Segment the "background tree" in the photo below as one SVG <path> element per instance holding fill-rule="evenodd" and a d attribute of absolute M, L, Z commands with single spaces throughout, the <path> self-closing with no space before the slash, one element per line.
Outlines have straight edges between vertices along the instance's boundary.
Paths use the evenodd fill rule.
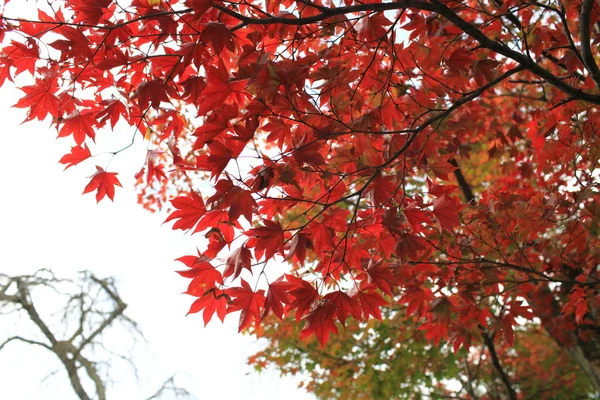
<path fill-rule="evenodd" d="M 173 229 L 204 233 L 208 243 L 199 254 L 178 259 L 189 268 L 180 273 L 191 280 L 187 293 L 197 297 L 189 312 L 202 312 L 205 321 L 239 311 L 240 331 L 260 323 L 267 315 L 288 316 L 303 326 L 299 337 L 315 335 L 321 345 L 353 320 L 383 319 L 382 307 L 399 308 L 435 346 L 445 343 L 454 350 L 483 345 L 506 398 L 530 396 L 502 354 L 518 354 L 515 342 L 522 321 L 541 326 L 543 333 L 578 364 L 594 391 L 600 391 L 600 332 L 598 324 L 599 200 L 597 177 L 600 68 L 597 63 L 597 4 L 592 0 L 424 1 L 381 2 L 286 0 L 278 1 L 148 0 L 89 2 L 73 0 L 41 5 L 37 17 L 28 18 L 4 8 L 0 81 L 23 79 L 23 96 L 15 106 L 28 109 L 28 120 L 50 118 L 60 137 L 70 137 L 76 144 L 61 160 L 68 168 L 91 158 L 94 138 L 118 123 L 130 124 L 133 140 L 147 140 L 149 154 L 139 174 L 141 203 L 154 210 L 171 197 Z M 113 199 L 118 173 L 108 171 L 109 161 L 127 147 L 108 152 L 83 192 Z M 284 270 L 275 261 L 283 259 L 292 265 Z M 210 188 L 199 180 L 211 176 Z"/>
<path fill-rule="evenodd" d="M 269 341 L 264 349 L 248 359 L 258 372 L 268 367 L 276 367 L 283 373 L 303 378 L 302 386 L 321 399 L 501 399 L 506 398 L 504 382 L 494 363 L 500 362 L 504 373 L 510 377 L 512 386 L 518 393 L 527 393 L 527 398 L 554 399 L 589 399 L 597 398 L 587 376 L 567 352 L 560 348 L 538 324 L 527 324 L 515 329 L 515 342 L 511 347 L 502 338 L 495 343 L 493 357 L 485 344 L 474 343 L 468 351 L 462 350 L 455 352 L 448 346 L 433 346 L 416 318 L 407 318 L 401 310 L 383 309 L 381 321 L 372 319 L 365 323 L 349 320 L 340 335 L 331 337 L 323 350 L 316 340 L 298 341 L 299 327 L 290 319 L 281 320 L 271 317 L 263 321 L 264 335 Z"/>
<path fill-rule="evenodd" d="M 110 379 L 110 369 L 115 367 L 115 360 L 125 361 L 132 377 L 137 375 L 136 361 L 127 354 L 121 354 L 125 343 L 129 342 L 130 348 L 144 338 L 136 323 L 123 314 L 128 306 L 119 295 L 112 278 L 99 279 L 89 271 L 82 272 L 76 281 L 58 278 L 49 270 L 43 269 L 32 275 L 9 276 L 0 273 L 0 311 L 4 318 L 24 317 L 37 328 L 37 332 L 24 334 L 10 334 L 0 345 L 0 351 L 8 345 L 23 344 L 40 347 L 56 355 L 66 373 L 77 398 L 82 400 L 95 399 L 103 400 L 108 398 Z M 165 381 L 150 399 L 169 398 L 196 398 L 188 392 L 175 384 L 175 375 Z M 107 338 L 111 333 L 115 336 L 115 330 L 120 332 L 116 335 L 120 344 L 116 350 L 112 350 Z"/>

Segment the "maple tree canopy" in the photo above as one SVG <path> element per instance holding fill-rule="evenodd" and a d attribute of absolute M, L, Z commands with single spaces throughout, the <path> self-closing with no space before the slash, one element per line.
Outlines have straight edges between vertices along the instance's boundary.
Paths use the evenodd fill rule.
<path fill-rule="evenodd" d="M 198 254 L 181 256 L 182 276 L 191 280 L 187 292 L 196 298 L 189 312 L 201 312 L 205 321 L 239 311 L 239 330 L 250 328 L 261 334 L 261 322 L 288 317 L 299 329 L 300 338 L 316 337 L 322 346 L 352 323 L 364 328 L 373 319 L 395 319 L 398 312 L 434 345 L 448 344 L 454 351 L 482 344 L 507 397 L 515 400 L 524 390 L 506 370 L 496 348 L 514 346 L 515 332 L 530 323 L 538 325 L 545 336 L 572 356 L 594 390 L 600 390 L 600 325 L 597 316 L 600 262 L 598 165 L 600 152 L 599 5 L 594 0 L 401 0 L 397 1 L 319 0 L 228 1 L 208 0 L 74 0 L 39 2 L 36 17 L 21 15 L 15 1 L 3 1 L 0 18 L 0 83 L 17 82 L 23 94 L 14 106 L 27 109 L 27 120 L 47 120 L 73 147 L 59 160 L 68 168 L 81 163 L 82 174 L 94 173 L 84 191 L 112 199 L 120 182 L 108 163 L 97 166 L 95 138 L 115 128 L 148 145 L 148 158 L 137 176 L 140 202 L 151 211 L 170 206 L 172 227 L 206 237 Z M 128 147 L 111 150 L 114 157 L 126 157 Z"/>

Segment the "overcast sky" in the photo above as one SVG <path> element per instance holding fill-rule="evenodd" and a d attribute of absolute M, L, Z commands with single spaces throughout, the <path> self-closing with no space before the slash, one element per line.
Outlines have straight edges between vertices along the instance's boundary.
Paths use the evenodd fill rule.
<path fill-rule="evenodd" d="M 144 359 L 140 361 L 141 384 L 137 383 L 133 375 L 120 374 L 109 394 L 109 399 L 137 399 L 152 394 L 163 379 L 178 371 L 183 385 L 201 399 L 314 399 L 297 386 L 297 380 L 280 376 L 274 371 L 258 374 L 246 365 L 246 358 L 261 346 L 254 338 L 237 334 L 237 315 L 231 315 L 224 325 L 214 320 L 205 330 L 200 314 L 185 316 L 193 298 L 182 294 L 188 282 L 173 272 L 182 266 L 173 261 L 176 257 L 194 253 L 200 236 L 191 237 L 161 224 L 166 216 L 150 214 L 137 205 L 133 187 L 133 175 L 143 164 L 145 153 L 143 143 L 119 155 L 110 163 L 110 171 L 117 171 L 124 188 L 117 188 L 114 204 L 106 199 L 97 205 L 94 194 L 80 195 L 97 165 L 105 166 L 105 160 L 97 158 L 63 172 L 63 166 L 57 160 L 71 148 L 71 138 L 56 140 L 56 131 L 46 123 L 31 122 L 20 125 L 26 116 L 23 110 L 12 108 L 20 93 L 8 83 L 0 90 L 1 140 L 3 151 L 0 160 L 0 269 L 3 273 L 16 274 L 31 273 L 41 268 L 52 268 L 57 275 L 74 277 L 77 271 L 89 269 L 99 276 L 114 276 L 118 278 L 121 295 L 129 305 L 128 314 L 139 323 L 149 343 L 142 351 Z M 7 399 L 69 399 L 75 397 L 63 372 L 41 381 L 58 366 L 58 362 L 43 350 L 15 343 L 0 354 L 0 397 Z M 99 137 L 98 148 L 114 149 L 131 139 L 131 131 L 122 130 Z M 0 315 L 0 336 L 16 328 Z"/>

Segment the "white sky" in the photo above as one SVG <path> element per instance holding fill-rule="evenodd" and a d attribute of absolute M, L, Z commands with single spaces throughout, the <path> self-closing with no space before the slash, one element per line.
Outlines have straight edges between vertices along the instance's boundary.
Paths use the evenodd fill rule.
<path fill-rule="evenodd" d="M 182 255 L 193 254 L 201 236 L 184 236 L 181 231 L 172 231 L 170 225 L 161 226 L 165 215 L 152 215 L 137 205 L 133 188 L 133 176 L 141 167 L 146 153 L 142 144 L 116 156 L 110 165 L 110 171 L 118 172 L 123 188 L 117 188 L 114 204 L 106 199 L 97 205 L 94 194 L 80 195 L 97 165 L 106 166 L 106 160 L 98 157 L 65 171 L 57 160 L 71 148 L 71 139 L 56 139 L 56 131 L 48 123 L 31 122 L 20 125 L 26 116 L 23 110 L 12 108 L 20 93 L 8 81 L 0 91 L 1 139 L 3 150 L 0 162 L 0 271 L 10 274 L 31 273 L 41 268 L 52 268 L 57 275 L 74 277 L 77 271 L 89 269 L 99 276 L 116 276 L 119 281 L 120 294 L 129 305 L 127 314 L 139 323 L 149 343 L 139 362 L 141 383 L 137 383 L 133 374 L 116 372 L 118 380 L 109 393 L 109 399 L 136 399 L 150 396 L 165 378 L 176 372 L 180 373 L 178 382 L 201 399 L 274 399 L 298 400 L 315 398 L 297 387 L 297 380 L 280 376 L 275 370 L 259 374 L 246 365 L 246 358 L 261 346 L 254 338 L 237 334 L 237 315 L 230 315 L 224 325 L 215 319 L 205 330 L 199 314 L 185 316 L 193 298 L 180 294 L 186 289 L 188 281 L 173 272 L 184 265 L 172 261 Z M 59 363 L 43 349 L 14 343 L 0 353 L 0 397 L 7 399 L 75 399 L 64 372 L 40 383 L 56 367 Z M 99 136 L 98 149 L 112 150 L 131 139 L 131 131 L 123 130 Z M 7 319 L 0 315 L 0 341 L 10 331 L 20 327 L 7 326 Z"/>

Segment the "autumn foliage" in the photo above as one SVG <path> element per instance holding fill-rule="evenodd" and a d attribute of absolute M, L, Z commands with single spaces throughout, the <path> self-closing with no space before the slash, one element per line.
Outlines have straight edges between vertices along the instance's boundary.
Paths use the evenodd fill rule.
<path fill-rule="evenodd" d="M 554 346 L 554 357 L 568 357 L 587 384 L 569 382 L 590 394 L 600 390 L 599 242 L 600 192 L 598 166 L 600 151 L 599 5 L 591 0 L 534 1 L 522 0 L 403 0 L 395 1 L 279 0 L 271 1 L 163 0 L 39 2 L 36 16 L 22 14 L 16 0 L 5 2 L 0 19 L 0 83 L 16 83 L 23 93 L 14 106 L 27 110 L 27 120 L 46 120 L 70 146 L 60 161 L 67 168 L 81 164 L 82 174 L 94 174 L 83 192 L 114 199 L 118 171 L 94 163 L 95 138 L 113 129 L 128 132 L 133 141 L 145 141 L 149 152 L 137 177 L 140 203 L 150 210 L 169 208 L 168 224 L 199 237 L 199 251 L 179 258 L 183 277 L 189 279 L 188 294 L 195 297 L 189 313 L 201 313 L 205 322 L 239 313 L 239 329 L 268 335 L 276 344 L 279 333 L 294 332 L 294 339 L 316 337 L 321 347 L 352 330 L 359 334 L 378 320 L 396 327 L 388 333 L 394 341 L 414 331 L 420 342 L 484 357 L 502 395 L 512 399 L 536 396 L 538 386 L 527 386 L 514 359 L 517 349 L 536 348 L 533 332 Z M 109 150 L 116 157 L 126 157 L 128 147 Z M 481 387 L 461 392 L 481 396 Z M 280 332 L 272 327 L 288 323 Z"/>

